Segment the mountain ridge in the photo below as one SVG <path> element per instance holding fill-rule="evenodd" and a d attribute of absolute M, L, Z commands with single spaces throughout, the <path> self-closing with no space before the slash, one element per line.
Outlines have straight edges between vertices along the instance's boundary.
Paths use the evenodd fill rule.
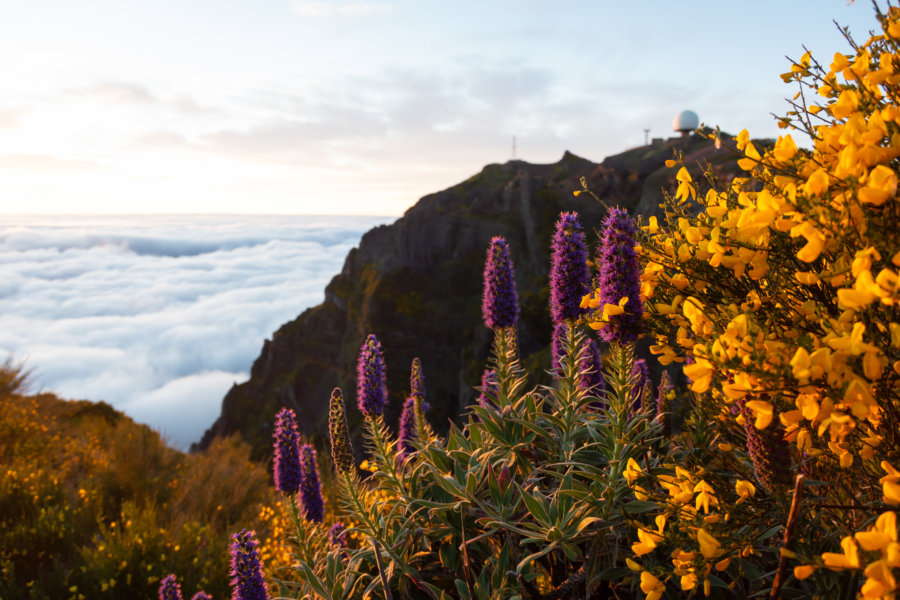
<path fill-rule="evenodd" d="M 413 356 L 422 359 L 431 410 L 429 417 L 439 430 L 474 399 L 490 343 L 490 331 L 482 324 L 480 315 L 481 279 L 485 249 L 494 234 L 507 237 L 515 266 L 521 306 L 519 333 L 523 363 L 539 374 L 547 363 L 550 334 L 546 280 L 551 232 L 561 211 L 578 211 L 592 249 L 597 241 L 590 231 L 599 226 L 607 208 L 585 194 L 573 195 L 583 181 L 604 201 L 644 215 L 658 213 L 663 188 L 672 188 L 675 171 L 665 167 L 665 161 L 680 151 L 689 165 L 705 161 L 726 175 L 736 172 L 731 156 L 700 136 L 687 136 L 629 150 L 596 163 L 568 152 L 556 163 L 534 164 L 519 160 L 486 165 L 480 172 L 450 188 L 424 196 L 392 224 L 372 228 L 346 256 L 342 270 L 326 285 L 324 301 L 281 326 L 264 344 L 247 382 L 233 385 L 223 400 L 221 415 L 194 447 L 204 449 L 217 437 L 238 433 L 253 446 L 255 458 L 265 459 L 270 450 L 273 415 L 282 405 L 296 410 L 303 433 L 315 440 L 325 436 L 328 398 L 333 387 L 342 387 L 348 405 L 355 402 L 355 366 L 359 346 L 369 333 L 377 334 L 385 350 L 390 401 L 386 421 L 394 424 L 409 386 L 408 373 Z M 351 410 L 351 428 L 360 424 L 357 411 Z"/>

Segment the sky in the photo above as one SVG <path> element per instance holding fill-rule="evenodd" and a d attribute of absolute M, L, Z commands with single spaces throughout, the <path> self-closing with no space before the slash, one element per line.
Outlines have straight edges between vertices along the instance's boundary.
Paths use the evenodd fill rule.
<path fill-rule="evenodd" d="M 137 2 L 114 0 L 0 2 L 0 57 L 0 213 L 233 213 L 399 215 L 420 197 L 462 181 L 489 163 L 509 161 L 515 136 L 517 158 L 539 163 L 555 162 L 567 150 L 595 161 L 642 144 L 648 127 L 652 138 L 670 136 L 672 116 L 684 109 L 695 110 L 703 123 L 735 133 L 746 127 L 755 138 L 778 135 L 772 115 L 788 111 L 785 99 L 796 92 L 777 77 L 808 47 L 824 63 L 848 47 L 832 21 L 848 26 L 861 42 L 877 24 L 870 3 L 833 0 L 732 2 L 488 0 L 444 2 L 420 0 L 163 0 Z"/>
<path fill-rule="evenodd" d="M 324 299 L 324 287 L 340 269 L 347 253 L 368 229 L 391 219 L 368 217 L 142 215 L 138 220 L 131 216 L 7 216 L 0 221 L 0 362 L 24 363 L 30 392 L 51 391 L 66 399 L 104 400 L 136 420 L 158 429 L 173 446 L 184 449 L 200 437 L 220 413 L 222 399 L 232 385 L 246 380 L 264 342 L 278 327 Z"/>

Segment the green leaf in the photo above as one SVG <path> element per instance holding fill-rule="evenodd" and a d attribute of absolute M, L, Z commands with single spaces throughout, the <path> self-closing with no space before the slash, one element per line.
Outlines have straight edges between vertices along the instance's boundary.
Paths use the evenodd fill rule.
<path fill-rule="evenodd" d="M 598 578 L 602 580 L 618 580 L 623 578 L 632 572 L 626 567 L 614 567 L 605 570 L 598 575 Z"/>
<path fill-rule="evenodd" d="M 631 514 L 639 514 L 649 512 L 660 508 L 659 504 L 653 502 L 636 500 L 625 503 L 623 507 L 624 512 Z"/>
<path fill-rule="evenodd" d="M 523 501 L 524 501 L 528 510 L 537 521 L 546 527 L 550 526 L 549 516 L 545 505 L 546 501 L 535 491 L 535 497 L 523 491 L 517 484 Z"/>
<path fill-rule="evenodd" d="M 586 517 L 580 521 L 577 527 L 576 531 L 581 532 L 592 524 L 596 522 L 602 522 L 603 520 L 598 517 Z"/>

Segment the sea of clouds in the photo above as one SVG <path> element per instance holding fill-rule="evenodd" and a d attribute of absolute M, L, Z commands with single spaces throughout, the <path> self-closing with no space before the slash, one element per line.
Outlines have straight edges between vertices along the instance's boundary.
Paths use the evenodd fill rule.
<path fill-rule="evenodd" d="M 137 420 L 158 429 L 175 448 L 188 448 L 218 416 L 223 396 L 234 383 L 245 381 L 263 343 L 278 327 L 323 300 L 324 287 L 341 268 L 347 253 L 371 227 L 394 220 L 387 217 L 255 216 L 4 216 L 0 216 L 0 359 L 9 359 L 30 369 L 29 391 L 52 391 L 67 399 L 104 400 Z"/>

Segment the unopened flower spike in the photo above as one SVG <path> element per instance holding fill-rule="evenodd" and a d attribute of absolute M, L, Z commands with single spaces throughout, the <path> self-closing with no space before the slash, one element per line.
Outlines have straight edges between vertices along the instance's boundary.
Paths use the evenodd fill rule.
<path fill-rule="evenodd" d="M 346 410 L 340 388 L 335 388 L 331 395 L 329 403 L 329 432 L 332 457 L 336 470 L 341 474 L 351 473 L 353 468 L 353 455 L 346 415 Z"/>

